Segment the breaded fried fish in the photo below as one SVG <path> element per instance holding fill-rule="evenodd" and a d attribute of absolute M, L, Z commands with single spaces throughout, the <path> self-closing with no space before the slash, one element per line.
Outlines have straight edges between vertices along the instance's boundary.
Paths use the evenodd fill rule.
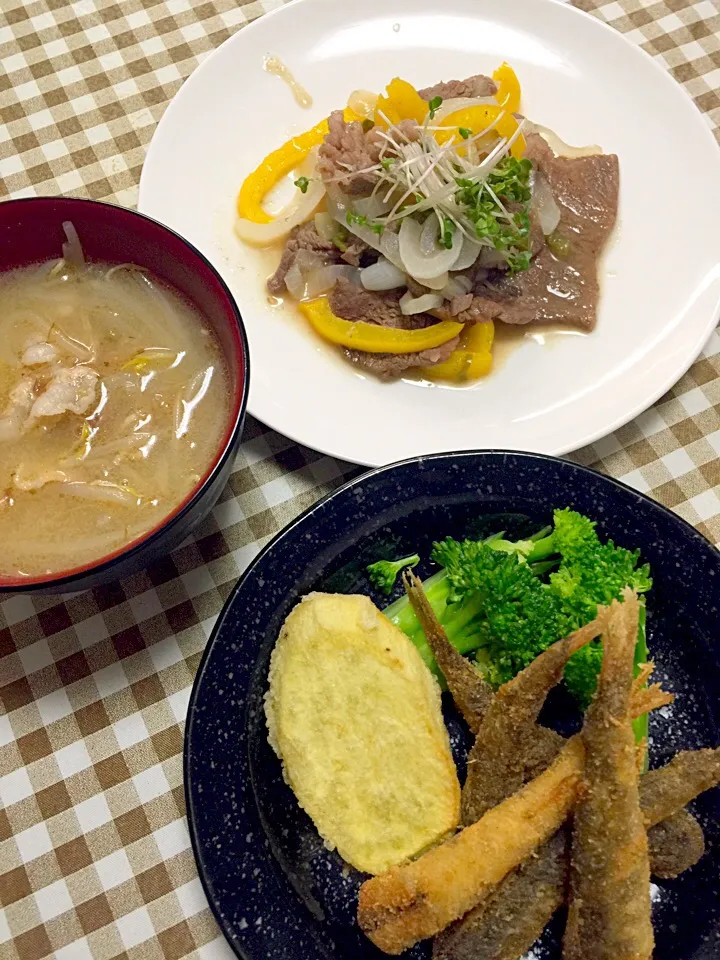
<path fill-rule="evenodd" d="M 647 833 L 640 806 L 635 744 L 631 713 L 631 697 L 633 685 L 633 660 L 638 628 L 639 608 L 637 598 L 631 591 L 625 591 L 623 604 L 613 603 L 603 639 L 603 659 L 596 695 L 587 711 L 582 734 L 586 757 L 582 788 L 573 821 L 568 922 L 563 943 L 563 960 L 650 960 L 655 940 L 651 920 L 650 879 Z"/>
<path fill-rule="evenodd" d="M 550 918 L 564 901 L 569 867 L 569 830 L 564 826 L 515 870 L 506 876 L 494 893 L 465 916 L 435 937 L 433 944 L 433 960 L 519 960 L 539 937 Z"/>
<path fill-rule="evenodd" d="M 698 822 L 688 810 L 683 809 L 650 829 L 648 835 L 651 874 L 662 879 L 670 879 L 675 878 L 698 862 L 705 852 L 705 840 L 702 828 Z"/>
<path fill-rule="evenodd" d="M 570 849 L 566 832 L 560 831 L 528 860 L 505 878 L 491 896 L 435 938 L 433 952 L 434 960 L 518 960 L 529 950 L 553 915 L 566 899 Z M 689 776 L 681 794 L 677 789 L 678 777 L 672 764 L 644 776 L 640 779 L 640 803 L 645 822 L 652 825 L 648 833 L 651 872 L 658 877 L 670 876 L 670 869 L 679 872 L 693 865 L 701 855 L 702 832 L 698 835 L 694 819 L 681 807 L 682 803 L 720 782 L 720 765 L 713 762 L 716 751 L 700 750 L 696 761 L 686 757 L 684 764 Z M 644 693 L 638 690 L 633 694 L 632 717 L 640 714 L 648 701 Z M 662 705 L 668 696 L 653 686 L 649 703 L 653 707 Z M 672 810 L 673 803 L 678 804 L 669 819 L 658 824 L 657 816 Z"/>
<path fill-rule="evenodd" d="M 450 643 L 425 594 L 420 580 L 411 572 L 405 571 L 403 575 L 403 583 L 410 602 L 421 625 L 429 646 L 444 676 L 455 703 L 468 725 L 472 733 L 476 735 L 494 695 L 491 687 L 482 677 L 477 669 Z"/>
<path fill-rule="evenodd" d="M 433 960 L 521 960 L 537 940 L 555 912 L 566 900 L 570 858 L 570 834 L 568 828 L 562 828 L 533 855 L 506 877 L 490 897 L 435 937 L 433 945 Z M 683 809 L 648 831 L 651 875 L 665 879 L 673 878 L 692 866 L 702 857 L 705 847 L 702 829 L 693 816 Z"/>
<path fill-rule="evenodd" d="M 720 782 L 720 748 L 680 752 L 666 766 L 649 771 L 643 778 L 643 808 L 653 812 L 646 814 L 646 825 L 651 826 L 664 820 L 671 816 L 698 795 L 716 785 Z"/>
<path fill-rule="evenodd" d="M 359 890 L 358 923 L 367 936 L 384 952 L 394 955 L 439 932 L 493 893 L 502 879 L 556 832 L 575 804 L 584 761 L 583 740 L 578 736 L 569 741 L 553 764 L 541 775 L 505 801 L 487 812 L 481 819 L 414 861 L 390 870 L 365 882 Z"/>
<path fill-rule="evenodd" d="M 486 711 L 468 760 L 468 772 L 462 794 L 461 821 L 466 826 L 478 820 L 484 813 L 520 788 L 525 780 L 529 759 L 538 748 L 537 743 L 543 728 L 538 727 L 537 720 L 548 693 L 561 680 L 566 664 L 573 654 L 601 634 L 606 622 L 607 610 L 600 608 L 596 619 L 576 632 L 550 646 L 511 680 L 500 688 Z M 549 751 L 558 741 L 549 734 Z"/>
<path fill-rule="evenodd" d="M 477 734 L 495 695 L 490 686 L 475 667 L 453 647 L 426 597 L 421 581 L 412 572 L 403 573 L 404 586 L 431 649 L 446 680 L 450 693 L 473 734 Z M 522 783 L 531 780 L 551 764 L 565 744 L 565 739 L 548 728 L 536 724 L 533 736 L 527 739 L 524 745 L 524 756 L 525 768 Z M 525 702 L 526 712 L 531 715 L 537 709 L 538 714 L 547 693 L 542 688 L 536 691 L 537 703 Z M 509 782 L 502 800 L 514 791 Z"/>
<path fill-rule="evenodd" d="M 364 883 L 360 890 L 357 920 L 362 930 L 384 953 L 398 954 L 418 941 L 434 935 L 493 894 L 501 880 L 556 832 L 574 805 L 584 762 L 582 739 L 578 735 L 567 742 L 552 765 L 518 792 L 487 812 L 478 822 L 467 827 L 451 839 L 431 850 L 415 861 L 392 869 Z M 673 698 L 654 686 L 642 700 L 642 712 L 669 703 Z"/>

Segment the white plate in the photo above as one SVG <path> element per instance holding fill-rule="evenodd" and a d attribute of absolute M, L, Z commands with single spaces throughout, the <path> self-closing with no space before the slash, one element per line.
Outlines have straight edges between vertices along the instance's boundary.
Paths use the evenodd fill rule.
<path fill-rule="evenodd" d="M 605 25 L 572 7 L 548 0 L 450 0 L 441 13 L 435 0 L 300 0 L 270 13 L 232 37 L 194 72 L 166 111 L 152 141 L 141 179 L 139 209 L 178 230 L 209 257 L 235 294 L 247 327 L 251 350 L 250 412 L 273 428 L 306 445 L 350 461 L 375 466 L 415 455 L 472 448 L 511 448 L 561 455 L 592 441 L 630 420 L 670 388 L 697 356 L 716 323 L 720 301 L 720 154 L 705 120 L 679 86 L 640 49 Z M 360 375 L 309 333 L 299 315 L 288 316 L 268 306 L 264 284 L 268 264 L 233 238 L 234 203 L 241 181 L 268 152 L 345 104 L 349 92 L 360 87 L 379 90 L 397 74 L 421 87 L 445 79 L 492 71 L 504 59 L 513 65 L 522 83 L 524 112 L 572 144 L 597 143 L 620 157 L 621 193 L 619 225 L 601 266 L 603 292 L 596 331 L 590 336 L 550 336 L 544 346 L 530 337 L 506 354 L 490 377 L 470 388 L 439 387 L 403 381 L 385 385 Z M 285 83 L 263 71 L 263 56 L 278 54 L 315 98 L 311 111 L 299 108 Z"/>

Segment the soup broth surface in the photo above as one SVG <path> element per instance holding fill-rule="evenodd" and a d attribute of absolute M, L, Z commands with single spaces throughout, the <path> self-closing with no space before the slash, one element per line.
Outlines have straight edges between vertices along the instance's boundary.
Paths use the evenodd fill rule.
<path fill-rule="evenodd" d="M 186 498 L 214 460 L 229 414 L 229 382 L 220 347 L 208 325 L 195 309 L 138 267 L 98 264 L 71 267 L 61 260 L 0 274 L 0 573 L 15 576 L 36 576 L 71 569 L 109 554 L 155 527 Z"/>

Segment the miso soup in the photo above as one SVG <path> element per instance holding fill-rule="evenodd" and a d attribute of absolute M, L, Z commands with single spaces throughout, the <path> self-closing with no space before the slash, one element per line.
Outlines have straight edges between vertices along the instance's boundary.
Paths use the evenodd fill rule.
<path fill-rule="evenodd" d="M 144 271 L 131 265 L 85 264 L 76 247 L 66 259 L 0 274 L 0 573 L 15 576 L 36 576 L 63 571 L 104 557 L 155 527 L 184 500 L 212 463 L 227 425 L 229 385 L 223 357 L 212 330 L 195 309 Z"/>

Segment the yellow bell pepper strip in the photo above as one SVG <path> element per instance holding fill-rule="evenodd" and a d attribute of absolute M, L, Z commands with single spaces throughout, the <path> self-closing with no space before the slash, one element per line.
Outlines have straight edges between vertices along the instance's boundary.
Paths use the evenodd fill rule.
<path fill-rule="evenodd" d="M 519 81 L 514 71 L 506 61 L 493 73 L 493 78 L 498 86 L 496 97 L 498 104 L 506 109 L 509 113 L 514 114 L 518 111 L 520 105 L 521 93 L 521 89 Z"/>
<path fill-rule="evenodd" d="M 492 366 L 492 349 L 494 338 L 494 325 L 492 321 L 467 326 L 461 337 L 460 344 L 445 362 L 431 367 L 423 368 L 423 376 L 434 381 L 446 381 L 457 383 L 474 381 L 488 374 Z"/>
<path fill-rule="evenodd" d="M 299 303 L 299 308 L 315 331 L 326 340 L 344 347 L 372 353 L 398 353 L 417 352 L 438 347 L 457 336 L 463 328 L 463 324 L 452 321 L 442 321 L 432 326 L 421 329 L 407 330 L 385 327 L 361 321 L 348 321 L 338 317 L 332 312 L 327 298 L 323 297 L 317 299 Z"/>
<path fill-rule="evenodd" d="M 460 128 L 468 129 L 477 134 L 488 128 L 493 128 L 504 138 L 509 139 L 518 131 L 518 123 L 512 114 L 503 107 L 489 104 L 473 106 L 461 109 L 450 114 L 442 120 L 443 129 L 437 130 L 435 134 L 438 143 L 442 144 L 448 141 L 456 132 Z M 519 159 L 523 156 L 526 148 L 525 137 L 521 133 L 514 142 L 510 151 L 513 156 Z"/>
<path fill-rule="evenodd" d="M 270 223 L 274 218 L 262 208 L 262 201 L 269 191 L 285 176 L 295 169 L 308 155 L 313 148 L 321 144 L 328 132 L 328 122 L 327 117 L 311 129 L 292 138 L 283 145 L 268 155 L 244 181 L 240 190 L 237 201 L 238 216 L 256 223 Z M 346 121 L 361 120 L 350 108 L 345 108 L 344 117 Z"/>
<path fill-rule="evenodd" d="M 393 125 L 397 124 L 403 119 L 397 109 L 393 101 L 388 97 L 381 94 L 378 98 L 374 109 L 373 118 L 375 125 L 385 129 L 389 124 Z"/>
<path fill-rule="evenodd" d="M 414 119 L 420 126 L 424 123 L 429 108 L 427 103 L 410 83 L 396 76 L 388 85 L 386 89 L 388 99 L 395 109 L 401 119 Z"/>

